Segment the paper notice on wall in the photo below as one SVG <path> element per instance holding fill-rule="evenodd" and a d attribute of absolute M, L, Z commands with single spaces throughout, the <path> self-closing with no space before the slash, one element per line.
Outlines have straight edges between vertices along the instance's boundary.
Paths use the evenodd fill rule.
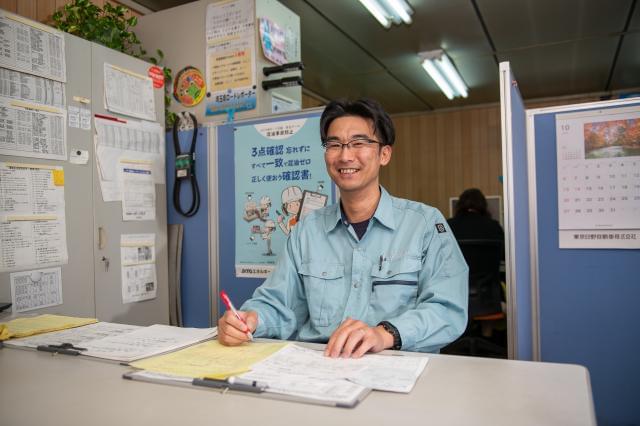
<path fill-rule="evenodd" d="M 0 97 L 0 154 L 18 156 L 62 160 L 66 160 L 66 111 L 55 107 L 32 104 Z"/>
<path fill-rule="evenodd" d="M 123 221 L 132 221 L 155 220 L 155 185 L 153 181 L 152 170 L 152 164 L 149 162 L 139 162 L 122 160 L 119 165 L 119 178 L 122 195 L 122 209 Z"/>
<path fill-rule="evenodd" d="M 8 98 L 57 107 L 58 108 L 64 108 L 65 104 L 65 84 L 61 82 L 5 68 L 0 67 L 0 95 Z"/>
<path fill-rule="evenodd" d="M 105 108 L 112 112 L 153 121 L 156 121 L 155 110 L 155 100 L 154 95 L 153 82 L 151 78 L 107 63 L 104 63 Z"/>
<path fill-rule="evenodd" d="M 64 189 L 64 172 L 62 167 L 0 162 L 0 272 L 62 264 L 68 261 L 65 220 Z"/>
<path fill-rule="evenodd" d="M 254 0 L 232 0 L 224 2 L 209 4 L 207 8 L 206 25 L 206 69 L 207 95 L 206 116 L 234 111 L 250 110 L 256 108 L 255 35 L 254 31 L 255 23 Z"/>
<path fill-rule="evenodd" d="M 64 33 L 46 25 L 33 22 L 16 15 L 0 10 L 0 65 L 12 69 L 59 81 L 66 82 L 65 47 L 64 38 Z"/>
<path fill-rule="evenodd" d="M 98 160 L 100 178 L 107 181 L 116 181 L 118 174 L 118 161 L 122 158 L 149 161 L 153 163 L 152 174 L 156 184 L 165 184 L 165 137 L 163 128 L 160 124 L 137 120 L 117 121 L 101 119 L 96 117 L 94 121 L 96 130 L 96 153 Z"/>
<path fill-rule="evenodd" d="M 13 312 L 23 312 L 41 308 L 59 305 L 63 303 L 62 292 L 62 286 L 61 267 L 47 269 L 35 270 L 12 273 L 10 275 L 12 302 L 12 308 Z"/>
<path fill-rule="evenodd" d="M 156 298 L 157 284 L 155 266 L 155 234 L 123 234 L 121 237 L 121 261 L 122 293 L 123 303 L 129 303 Z"/>

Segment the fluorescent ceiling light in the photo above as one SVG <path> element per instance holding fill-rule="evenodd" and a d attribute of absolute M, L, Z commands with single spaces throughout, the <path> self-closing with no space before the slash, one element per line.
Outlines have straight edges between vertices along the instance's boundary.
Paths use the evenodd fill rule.
<path fill-rule="evenodd" d="M 459 96 L 466 98 L 468 95 L 468 89 L 455 67 L 446 53 L 442 50 L 434 50 L 436 51 L 422 52 L 418 54 L 422 61 L 422 66 L 425 70 L 438 86 L 448 99 L 452 99 Z"/>
<path fill-rule="evenodd" d="M 392 23 L 397 24 L 403 22 L 408 25 L 412 23 L 412 17 L 413 11 L 409 4 L 404 0 L 359 0 L 362 5 L 374 16 L 383 27 L 390 28 Z"/>

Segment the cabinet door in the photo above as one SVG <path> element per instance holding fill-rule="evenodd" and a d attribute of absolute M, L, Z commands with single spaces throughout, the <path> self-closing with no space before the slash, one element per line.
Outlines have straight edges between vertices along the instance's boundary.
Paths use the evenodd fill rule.
<path fill-rule="evenodd" d="M 52 313 L 77 316 L 94 317 L 95 313 L 93 280 L 94 276 L 93 265 L 93 181 L 93 164 L 94 156 L 91 130 L 67 127 L 67 159 L 70 152 L 79 150 L 88 152 L 90 161 L 86 164 L 72 164 L 65 160 L 51 160 L 16 156 L 0 155 L 0 162 L 11 162 L 62 166 L 64 170 L 64 190 L 68 263 L 61 266 L 63 304 L 33 311 L 33 313 Z M 79 38 L 65 34 L 67 81 L 65 88 L 67 106 L 91 108 L 74 100 L 74 97 L 91 98 L 91 43 Z M 11 301 L 10 273 L 0 273 L 0 302 Z"/>
<path fill-rule="evenodd" d="M 169 324 L 168 298 L 166 191 L 166 185 L 155 184 L 156 196 L 156 221 L 122 221 L 122 201 L 104 202 L 95 166 L 93 172 L 93 210 L 95 227 L 94 234 L 95 299 L 97 316 L 100 320 L 142 325 L 158 323 Z M 123 303 L 120 252 L 120 240 L 122 234 L 138 234 L 142 233 L 155 233 L 156 298 L 132 303 Z M 92 99 L 93 114 L 101 114 L 118 117 L 125 120 L 139 120 L 139 119 L 118 114 L 105 110 L 104 64 L 107 63 L 140 75 L 147 75 L 150 64 L 113 50 L 94 44 L 91 51 Z M 164 104 L 163 89 L 154 89 L 155 101 L 156 121 L 164 126 Z"/>

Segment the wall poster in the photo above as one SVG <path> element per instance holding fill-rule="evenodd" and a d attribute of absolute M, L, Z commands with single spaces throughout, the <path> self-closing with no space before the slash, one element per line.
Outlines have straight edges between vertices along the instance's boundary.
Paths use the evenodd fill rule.
<path fill-rule="evenodd" d="M 324 152 L 319 139 L 319 117 L 313 117 L 260 124 L 239 126 L 235 130 L 235 235 L 236 243 L 235 263 L 237 277 L 265 277 L 271 272 L 291 230 L 296 224 L 304 190 L 331 195 L 331 181 L 324 164 Z"/>
<path fill-rule="evenodd" d="M 237 111 L 256 109 L 256 84 L 255 37 L 254 33 L 255 21 L 254 0 L 233 0 L 208 5 L 206 20 L 206 83 L 207 89 L 206 116 Z"/>

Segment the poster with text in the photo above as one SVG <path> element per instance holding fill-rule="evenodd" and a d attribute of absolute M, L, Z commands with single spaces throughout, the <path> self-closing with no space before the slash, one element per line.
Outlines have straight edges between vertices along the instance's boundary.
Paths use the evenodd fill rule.
<path fill-rule="evenodd" d="M 236 277 L 265 277 L 272 271 L 278 257 L 282 252 L 291 229 L 295 226 L 304 190 L 331 195 L 331 182 L 324 163 L 324 154 L 319 137 L 319 117 L 314 117 L 251 125 L 240 126 L 235 129 L 235 228 L 236 250 L 235 255 Z"/>
<path fill-rule="evenodd" d="M 254 2 L 250 0 L 232 0 L 208 5 L 206 20 L 206 80 L 207 86 L 206 115 L 211 115 L 256 109 L 255 34 L 254 36 L 255 21 Z"/>

